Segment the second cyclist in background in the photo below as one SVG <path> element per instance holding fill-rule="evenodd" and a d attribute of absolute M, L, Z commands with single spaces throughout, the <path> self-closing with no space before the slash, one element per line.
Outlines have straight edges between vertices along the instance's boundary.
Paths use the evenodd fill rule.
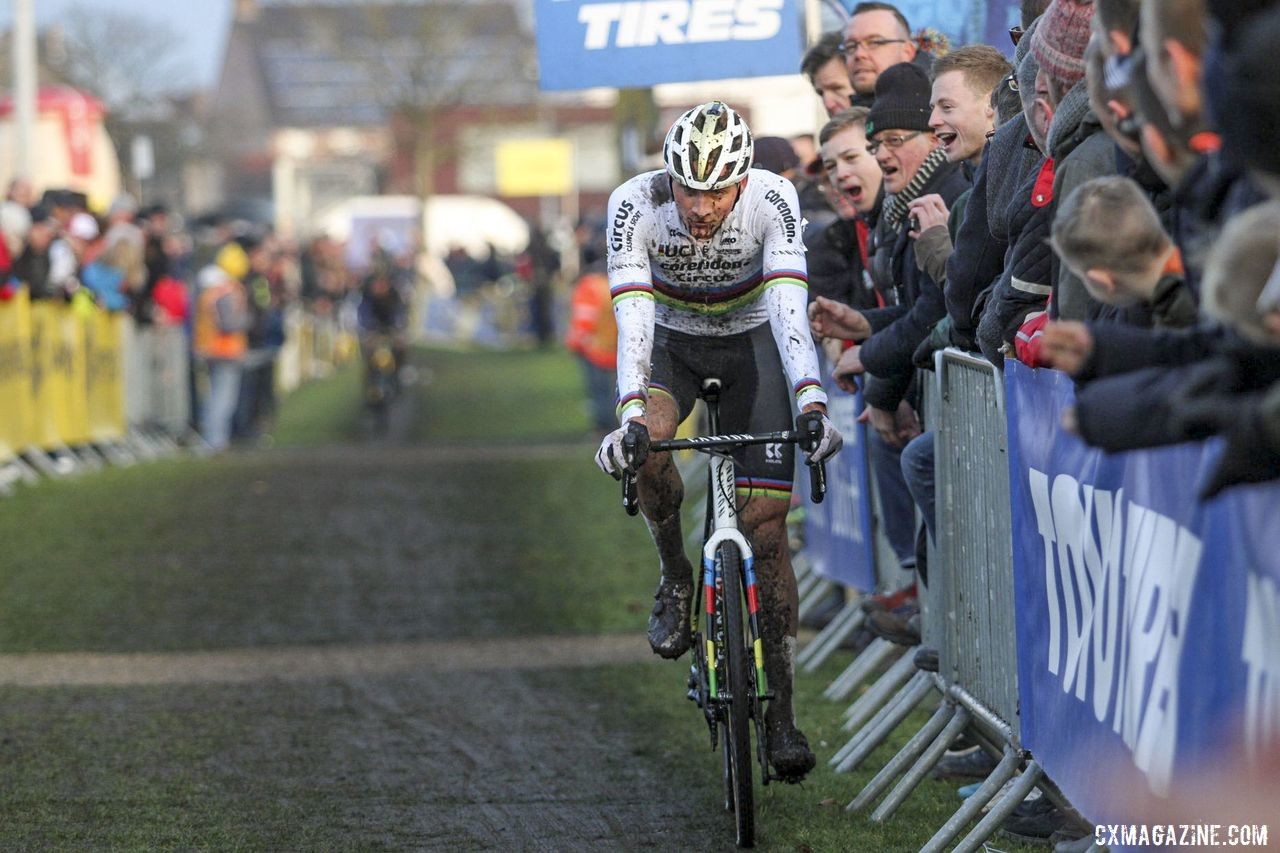
<path fill-rule="evenodd" d="M 408 324 L 408 306 L 400 290 L 393 281 L 388 269 L 378 264 L 363 283 L 357 313 L 357 322 L 362 356 L 367 378 L 375 367 L 370 361 L 381 341 L 388 341 L 394 360 L 394 371 L 398 381 L 399 370 L 405 366 L 406 332 Z"/>

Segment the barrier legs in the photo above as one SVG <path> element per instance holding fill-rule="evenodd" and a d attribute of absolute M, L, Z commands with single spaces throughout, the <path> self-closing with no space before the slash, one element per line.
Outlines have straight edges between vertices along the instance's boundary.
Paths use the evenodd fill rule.
<path fill-rule="evenodd" d="M 1020 760 L 1019 752 L 1010 745 L 1005 745 L 1000 762 L 992 772 L 938 832 L 923 847 L 921 853 L 941 853 L 980 812 L 1015 774 Z"/>
<path fill-rule="evenodd" d="M 797 656 L 796 663 L 804 672 L 813 672 L 837 649 L 842 641 L 860 628 L 865 620 L 865 614 L 857 599 L 848 602 Z"/>
<path fill-rule="evenodd" d="M 933 680 L 928 673 L 918 672 L 860 733 L 856 743 L 836 767 L 836 772 L 844 772 L 854 769 L 874 751 L 935 688 Z"/>
<path fill-rule="evenodd" d="M 869 690 L 857 699 L 845 712 L 845 721 L 841 728 L 846 731 L 855 731 L 873 716 L 874 712 L 895 692 L 917 672 L 912 656 L 903 654 Z"/>
<path fill-rule="evenodd" d="M 106 461 L 96 450 L 91 444 L 85 444 L 71 450 L 76 460 L 77 466 L 84 471 L 97 471 L 102 469 L 106 465 Z"/>
<path fill-rule="evenodd" d="M 41 473 L 19 455 L 14 455 L 0 466 L 4 468 L 8 474 L 6 482 L 10 483 L 20 480 L 28 484 L 33 484 L 39 482 Z"/>
<path fill-rule="evenodd" d="M 836 701 L 846 699 L 867 676 L 901 648 L 886 640 L 877 638 L 830 684 L 824 693 L 826 698 Z"/>
<path fill-rule="evenodd" d="M 888 796 L 869 817 L 872 822 L 880 823 L 892 815 L 924 778 L 927 773 L 938 763 L 951 744 L 970 722 L 971 716 L 967 710 L 948 701 L 947 705 L 953 709 L 953 713 L 942 730 L 893 789 Z"/>
<path fill-rule="evenodd" d="M 913 763 L 944 727 L 955 711 L 954 706 L 944 701 L 937 709 L 931 718 L 885 766 L 872 778 L 858 795 L 847 805 L 846 810 L 853 812 L 861 811 L 877 799 L 889 785 Z"/>
<path fill-rule="evenodd" d="M 799 613 L 802 618 L 836 586 L 815 572 L 807 572 L 805 577 L 797 582 L 797 590 L 800 600 Z"/>
<path fill-rule="evenodd" d="M 125 467 L 135 464 L 137 460 L 122 441 L 109 441 L 101 443 L 98 447 L 99 452 L 106 458 L 109 463 L 118 467 Z"/>
<path fill-rule="evenodd" d="M 980 822 L 954 849 L 954 853 L 971 853 L 982 848 L 983 842 L 993 834 L 1036 785 L 1043 775 L 1043 770 L 1035 761 L 1031 761 L 1009 790 L 992 807 Z"/>

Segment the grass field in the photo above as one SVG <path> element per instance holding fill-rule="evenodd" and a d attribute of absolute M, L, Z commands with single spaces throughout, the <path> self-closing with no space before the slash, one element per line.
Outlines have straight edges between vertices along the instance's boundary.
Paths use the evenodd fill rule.
<path fill-rule="evenodd" d="M 616 484 L 593 468 L 575 365 L 561 353 L 424 351 L 418 355 L 424 374 L 407 446 L 347 453 L 364 441 L 356 373 L 350 369 L 299 391 L 284 405 L 273 450 L 141 465 L 28 488 L 1 502 L 0 653 L 188 651 L 535 635 L 640 632 L 648 612 L 657 563 L 642 524 L 620 511 Z M 353 719 L 339 683 L 267 680 L 250 684 L 69 687 L 0 686 L 0 849 L 400 849 L 422 845 L 413 801 L 387 779 L 408 771 L 368 746 L 393 735 L 404 714 L 432 714 L 430 683 L 377 683 L 389 709 L 384 719 Z M 476 691 L 522 689 L 571 697 L 587 728 L 618 734 L 629 745 L 623 759 L 684 780 L 692 796 L 671 805 L 731 847 L 731 821 L 716 812 L 721 758 L 708 752 L 705 726 L 683 694 L 685 662 L 545 670 L 522 674 L 514 687 L 477 674 Z M 842 809 L 891 753 L 886 745 L 856 773 L 836 776 L 824 763 L 847 736 L 838 729 L 844 705 L 823 700 L 821 690 L 849 659 L 840 655 L 821 673 L 798 680 L 799 718 L 821 758 L 806 784 L 758 789 L 760 849 L 796 851 L 905 851 L 917 849 L 959 804 L 951 785 L 928 781 L 889 824 L 877 826 Z M 617 755 L 601 758 L 600 802 L 629 793 L 610 789 Z"/>

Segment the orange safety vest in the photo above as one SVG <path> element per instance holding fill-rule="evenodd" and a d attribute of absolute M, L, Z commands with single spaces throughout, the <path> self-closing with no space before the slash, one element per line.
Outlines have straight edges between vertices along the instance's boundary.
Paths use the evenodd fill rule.
<path fill-rule="evenodd" d="M 242 311 L 247 311 L 247 300 L 243 286 L 236 280 L 203 289 L 199 295 L 193 332 L 195 353 L 203 358 L 238 359 L 243 357 L 248 347 L 247 333 L 243 331 L 235 332 L 223 332 L 218 328 L 216 304 L 224 296 L 229 295 L 238 301 Z"/>
<path fill-rule="evenodd" d="M 594 365 L 611 370 L 616 368 L 617 325 L 612 310 L 612 302 L 607 277 L 598 273 L 587 273 L 580 278 L 571 296 L 571 316 L 565 343 L 570 350 L 580 354 Z"/>

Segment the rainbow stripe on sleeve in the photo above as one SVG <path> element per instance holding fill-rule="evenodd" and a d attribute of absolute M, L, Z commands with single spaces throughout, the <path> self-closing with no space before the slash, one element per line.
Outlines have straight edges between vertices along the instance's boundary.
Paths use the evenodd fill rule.
<path fill-rule="evenodd" d="M 623 412 L 627 407 L 638 403 L 643 409 L 647 402 L 646 396 L 641 391 L 634 391 L 620 398 L 617 404 L 615 411 L 616 415 L 621 418 Z"/>
<path fill-rule="evenodd" d="M 625 300 L 638 297 L 654 299 L 654 290 L 651 284 L 643 282 L 633 282 L 619 285 L 611 289 L 612 304 L 616 305 Z"/>
<path fill-rule="evenodd" d="M 780 284 L 792 284 L 808 290 L 807 278 L 807 274 L 797 270 L 775 270 L 764 277 L 764 290 Z"/>
<path fill-rule="evenodd" d="M 805 377 L 798 381 L 794 386 L 795 397 L 799 398 L 806 392 L 815 389 L 819 391 L 823 391 L 822 385 L 817 379 L 810 377 Z"/>

